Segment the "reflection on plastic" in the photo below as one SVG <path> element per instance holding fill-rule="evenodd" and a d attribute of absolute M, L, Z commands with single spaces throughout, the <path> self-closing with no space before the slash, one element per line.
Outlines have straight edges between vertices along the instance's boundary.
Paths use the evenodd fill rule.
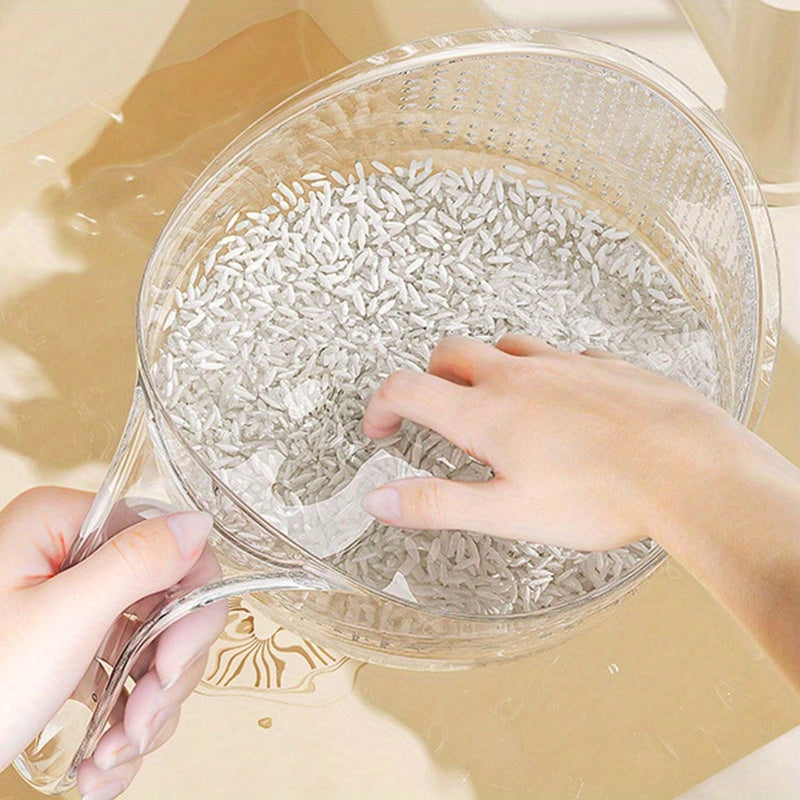
<path fill-rule="evenodd" d="M 390 583 L 385 587 L 383 591 L 397 598 L 411 601 L 416 603 L 417 599 L 412 592 L 409 586 L 405 575 L 399 571 L 396 571 Z"/>
<path fill-rule="evenodd" d="M 284 530 L 293 541 L 318 557 L 325 558 L 341 552 L 358 540 L 374 522 L 374 518 L 361 508 L 361 498 L 370 491 L 387 482 L 404 478 L 430 476 L 429 472 L 414 468 L 404 460 L 381 449 L 363 463 L 346 487 L 326 499 L 312 504 L 290 506 L 279 499 L 271 490 L 285 457 L 275 450 L 263 448 L 233 469 L 223 470 L 223 479 L 233 491 L 259 500 L 252 503 L 255 510 L 278 529 Z M 399 591 L 393 593 L 406 599 L 414 599 Z"/>

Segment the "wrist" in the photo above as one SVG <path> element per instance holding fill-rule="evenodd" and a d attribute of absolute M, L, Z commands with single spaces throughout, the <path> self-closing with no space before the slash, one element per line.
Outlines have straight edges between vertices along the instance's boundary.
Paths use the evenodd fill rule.
<path fill-rule="evenodd" d="M 677 491 L 670 493 L 669 502 L 662 507 L 653 531 L 652 537 L 730 608 L 736 606 L 746 585 L 766 598 L 788 574 L 794 586 L 800 573 L 800 470 L 748 430 L 726 416 L 707 437 L 697 437 L 693 452 L 687 451 L 670 475 L 679 475 Z"/>
<path fill-rule="evenodd" d="M 800 684 L 800 629 L 797 624 L 800 603 L 800 470 L 747 431 L 740 435 L 730 437 L 706 464 L 703 470 L 692 475 L 696 481 L 683 505 L 676 505 L 655 538 L 731 613 L 749 630 L 792 680 Z"/>
<path fill-rule="evenodd" d="M 704 552 L 729 547 L 728 541 L 735 540 L 741 546 L 754 539 L 755 531 L 788 524 L 787 516 L 800 515 L 800 470 L 739 423 L 725 413 L 716 409 L 705 415 L 694 416 L 692 424 L 684 426 L 680 434 L 673 433 L 663 449 L 665 456 L 661 471 L 658 490 L 654 492 L 655 506 L 648 518 L 651 522 L 649 534 L 665 549 L 688 566 Z"/>

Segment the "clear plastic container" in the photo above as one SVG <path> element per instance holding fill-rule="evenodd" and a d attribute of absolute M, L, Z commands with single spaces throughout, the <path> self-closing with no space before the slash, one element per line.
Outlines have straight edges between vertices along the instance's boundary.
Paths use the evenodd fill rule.
<path fill-rule="evenodd" d="M 759 185 L 743 154 L 713 112 L 682 83 L 651 62 L 618 47 L 565 32 L 496 29 L 441 36 L 384 52 L 347 67 L 298 93 L 251 126 L 208 166 L 173 212 L 152 252 L 142 283 L 137 314 L 139 374 L 128 424 L 112 466 L 66 564 L 79 562 L 124 525 L 165 505 L 204 508 L 216 516 L 212 542 L 225 578 L 184 596 L 170 595 L 126 643 L 112 629 L 75 696 L 15 764 L 24 777 L 43 791 L 60 794 L 73 784 L 77 764 L 92 753 L 138 654 L 172 622 L 207 604 L 237 594 L 252 593 L 279 623 L 341 653 L 391 666 L 430 669 L 455 669 L 524 655 L 558 641 L 627 595 L 665 559 L 658 548 L 619 580 L 559 606 L 527 614 L 476 616 L 436 613 L 359 584 L 300 547 L 246 504 L 203 460 L 172 423 L 150 372 L 163 341 L 163 324 L 173 307 L 175 288 L 185 288 L 190 268 L 222 234 L 234 210 L 267 207 L 276 183 L 289 175 L 351 166 L 356 159 L 401 163 L 429 155 L 479 168 L 502 159 L 524 163 L 549 180 L 567 184 L 619 226 L 632 232 L 674 276 L 716 336 L 721 372 L 721 403 L 742 422 L 754 428 L 765 402 L 775 358 L 779 325 L 778 273 L 774 241 Z"/>

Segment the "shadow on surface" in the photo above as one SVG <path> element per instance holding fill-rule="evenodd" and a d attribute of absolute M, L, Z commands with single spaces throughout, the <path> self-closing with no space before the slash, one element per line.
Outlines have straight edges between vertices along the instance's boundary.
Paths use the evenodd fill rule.
<path fill-rule="evenodd" d="M 366 702 L 395 717 L 423 740 L 440 766 L 467 775 L 478 800 L 517 800 L 523 797 L 635 800 L 668 800 L 798 723 L 800 700 L 752 642 L 694 580 L 669 561 L 632 596 L 606 614 L 597 625 L 548 650 L 521 661 L 457 673 L 405 672 L 365 665 L 357 674 L 356 690 Z"/>
<path fill-rule="evenodd" d="M 231 138 L 293 91 L 347 62 L 307 14 L 295 12 L 249 27 L 197 59 L 151 72 L 133 89 L 121 108 L 122 123 L 111 122 L 88 152 L 69 167 L 70 188 L 51 187 L 41 199 L 39 211 L 54 231 L 63 256 L 84 266 L 80 273 L 59 273 L 7 301 L 0 307 L 5 341 L 33 358 L 53 388 L 52 394 L 11 404 L 11 421 L 0 426 L 0 447 L 10 448 L 45 466 L 69 467 L 89 461 L 109 461 L 126 418 L 135 375 L 134 310 L 139 283 L 149 252 L 172 208 L 203 167 Z"/>

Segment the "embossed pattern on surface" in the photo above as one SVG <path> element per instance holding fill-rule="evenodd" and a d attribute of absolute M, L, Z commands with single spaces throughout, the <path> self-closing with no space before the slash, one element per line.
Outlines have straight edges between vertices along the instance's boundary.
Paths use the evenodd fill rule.
<path fill-rule="evenodd" d="M 223 692 L 308 692 L 317 676 L 340 667 L 347 659 L 328 650 L 273 623 L 254 607 L 247 598 L 238 598 L 229 602 L 229 617 L 225 630 L 212 648 L 200 690 Z"/>

